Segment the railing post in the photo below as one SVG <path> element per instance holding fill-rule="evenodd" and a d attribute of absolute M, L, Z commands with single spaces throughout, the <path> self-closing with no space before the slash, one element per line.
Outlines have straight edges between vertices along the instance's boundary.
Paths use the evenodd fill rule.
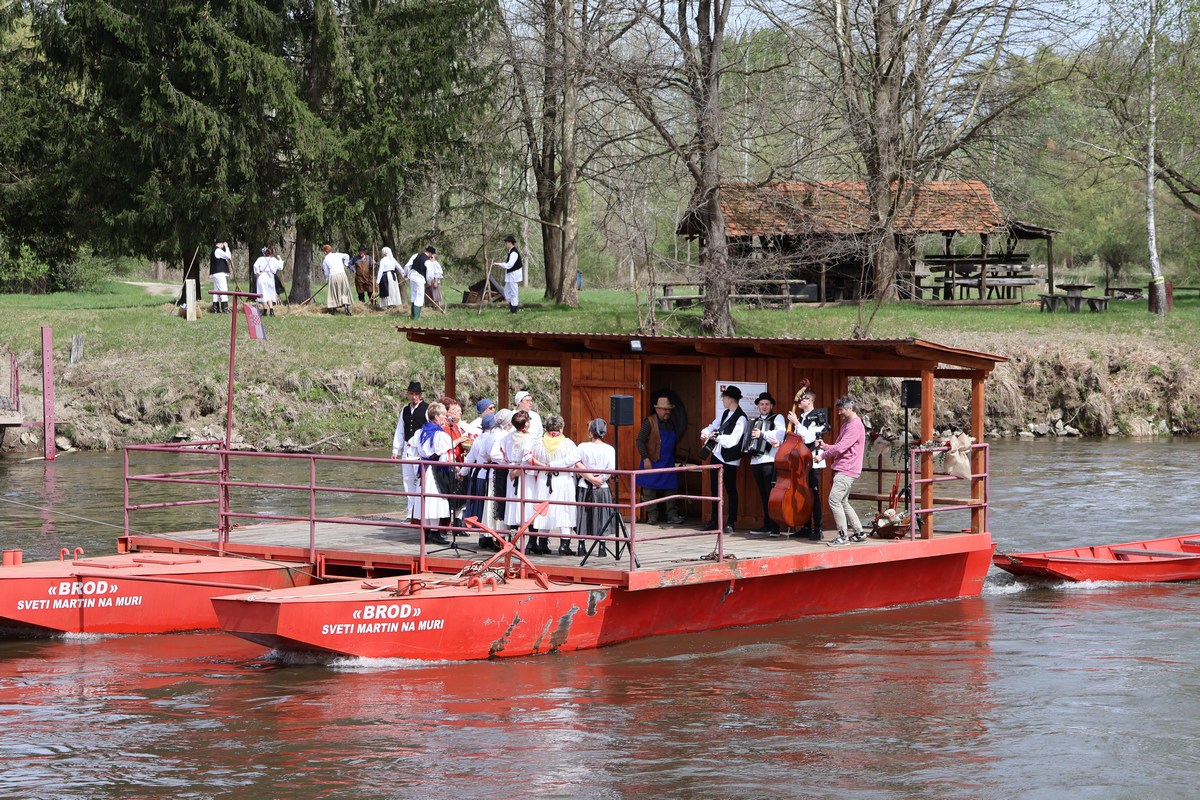
<path fill-rule="evenodd" d="M 316 458 L 310 455 L 309 460 L 310 469 L 309 482 L 309 519 L 310 533 L 309 560 L 315 563 L 316 557 L 315 539 L 316 533 Z"/>
<path fill-rule="evenodd" d="M 629 571 L 633 573 L 637 564 L 636 552 L 637 496 L 637 471 L 630 473 L 630 490 L 629 507 L 630 517 L 628 551 L 629 557 Z"/>
<path fill-rule="evenodd" d="M 218 457 L 218 554 L 223 557 L 225 544 L 228 540 L 229 530 L 229 489 L 228 485 L 229 457 L 228 452 L 223 444 Z"/>
<path fill-rule="evenodd" d="M 127 538 L 130 534 L 129 493 L 129 449 L 123 449 L 123 535 Z"/>

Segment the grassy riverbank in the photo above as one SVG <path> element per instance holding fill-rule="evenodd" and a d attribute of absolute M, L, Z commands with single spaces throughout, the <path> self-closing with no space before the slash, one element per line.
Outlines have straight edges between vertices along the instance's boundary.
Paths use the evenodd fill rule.
<path fill-rule="evenodd" d="M 989 386 L 988 427 L 1004 433 L 1058 418 L 1088 434 L 1200 430 L 1200 385 L 1196 344 L 1200 339 L 1200 297 L 1178 296 L 1173 314 L 1165 322 L 1147 313 L 1145 301 L 1113 302 L 1107 314 L 1041 314 L 1036 304 L 993 307 L 930 307 L 898 302 L 880 307 L 871 324 L 872 337 L 912 337 L 1005 355 L 1011 361 L 997 369 Z M 398 400 L 411 376 L 434 388 L 443 384 L 441 356 L 432 348 L 410 344 L 395 326 L 473 327 L 542 331 L 632 332 L 647 320 L 630 292 L 595 290 L 581 293 L 581 308 L 529 307 L 514 317 L 504 309 L 453 308 L 444 316 L 428 308 L 418 324 L 401 314 L 359 309 L 353 316 L 331 316 L 311 307 L 286 309 L 267 321 L 267 341 L 238 340 L 238 432 L 257 446 L 385 447 L 390 441 Z M 54 328 L 60 431 L 79 447 L 114 447 L 132 441 L 161 441 L 183 431 L 220 430 L 227 368 L 228 316 L 209 315 L 192 324 L 171 315 L 169 306 L 142 286 L 107 284 L 97 293 L 41 296 L 0 296 L 0 346 L 9 345 L 18 355 L 26 412 L 35 416 L 40 399 L 40 326 Z M 857 306 L 814 307 L 805 305 L 791 311 L 735 309 L 739 335 L 847 338 L 861 318 Z M 460 393 L 467 399 L 494 394 L 495 369 L 487 359 L 460 363 Z M 556 405 L 556 376 L 547 370 L 514 370 L 515 381 L 532 383 L 546 408 Z M 699 308 L 657 315 L 659 333 L 696 333 Z M 881 424 L 896 412 L 891 386 L 877 383 L 859 388 L 876 399 L 876 417 Z M 939 398 L 939 423 L 951 424 L 962 415 L 964 398 L 950 394 Z M 66 363 L 73 334 L 84 334 L 84 358 L 74 366 Z M 19 432 L 9 430 L 4 445 L 20 448 Z M 523 299 L 536 306 L 541 292 L 530 290 Z"/>

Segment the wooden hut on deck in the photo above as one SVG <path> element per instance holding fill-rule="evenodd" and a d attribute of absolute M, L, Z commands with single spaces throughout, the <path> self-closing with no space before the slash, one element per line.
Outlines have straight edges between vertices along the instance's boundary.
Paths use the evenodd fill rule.
<path fill-rule="evenodd" d="M 787 412 L 803 379 L 810 381 L 819 407 L 831 408 L 837 398 L 847 393 L 850 379 L 858 376 L 915 379 L 921 381 L 920 428 L 922 442 L 933 439 L 933 399 L 936 380 L 961 380 L 970 382 L 970 420 L 962 420 L 962 427 L 978 441 L 983 441 L 984 379 L 1004 357 L 909 338 L 866 340 L 660 336 L 625 334 L 550 333 L 397 327 L 410 341 L 440 348 L 445 363 L 445 393 L 456 397 L 458 365 L 466 359 L 489 359 L 497 366 L 497 403 L 510 406 L 514 392 L 527 387 L 510 385 L 511 366 L 552 367 L 560 371 L 558 409 L 565 419 L 567 436 L 586 442 L 588 421 L 598 417 L 608 420 L 612 395 L 631 395 L 635 410 L 632 426 L 610 433 L 610 442 L 618 445 L 618 469 L 635 469 L 639 461 L 634 440 L 642 419 L 649 415 L 653 399 L 668 389 L 686 409 L 689 425 L 676 451 L 680 462 L 695 461 L 700 451 L 699 431 L 716 417 L 719 386 L 738 385 L 751 406 L 759 391 L 770 391 L 780 403 L 776 411 Z M 739 493 L 742 499 L 738 528 L 754 527 L 762 521 L 762 508 L 749 468 L 739 470 Z M 973 479 L 968 495 L 981 500 L 985 495 L 985 479 Z M 985 515 L 982 508 L 972 513 L 972 530 L 985 531 Z M 933 505 L 932 485 L 925 485 L 919 498 L 924 508 Z M 831 479 L 827 474 L 821 498 L 824 503 Z M 986 471 L 978 457 L 974 473 Z M 838 423 L 831 419 L 833 441 Z M 704 511 L 689 509 L 692 517 Z M 932 475 L 932 463 L 924 465 Z"/>

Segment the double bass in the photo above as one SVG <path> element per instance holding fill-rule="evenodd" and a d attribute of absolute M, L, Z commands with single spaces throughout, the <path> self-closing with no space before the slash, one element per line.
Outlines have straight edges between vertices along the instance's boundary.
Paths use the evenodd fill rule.
<path fill-rule="evenodd" d="M 777 480 L 769 495 L 769 511 L 772 518 L 794 529 L 802 527 L 811 519 L 814 507 L 814 498 L 807 479 L 813 463 L 812 453 L 799 434 L 793 431 L 790 422 L 784 439 L 777 448 L 775 458 Z M 800 400 L 811 384 L 805 378 L 794 397 L 792 413 L 796 413 Z"/>

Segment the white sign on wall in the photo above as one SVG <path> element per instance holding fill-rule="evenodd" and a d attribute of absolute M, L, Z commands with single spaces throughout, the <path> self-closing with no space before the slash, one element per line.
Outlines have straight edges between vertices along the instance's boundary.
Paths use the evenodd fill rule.
<path fill-rule="evenodd" d="M 738 387 L 743 395 L 739 403 L 742 410 L 751 418 L 756 418 L 758 414 L 756 403 L 756 399 L 760 393 L 768 391 L 767 383 L 742 381 L 717 381 L 715 391 L 715 403 L 716 415 L 718 420 L 724 408 L 721 398 L 722 394 L 726 387 L 733 385 Z"/>

